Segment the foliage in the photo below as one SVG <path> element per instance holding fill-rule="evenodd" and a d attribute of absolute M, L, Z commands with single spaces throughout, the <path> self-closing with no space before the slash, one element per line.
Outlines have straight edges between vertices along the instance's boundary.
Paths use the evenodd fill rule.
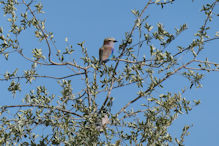
<path fill-rule="evenodd" d="M 171 135 L 168 129 L 178 117 L 184 113 L 189 113 L 194 105 L 198 105 L 200 101 L 194 100 L 184 97 L 184 93 L 194 87 L 201 87 L 201 80 L 203 77 L 203 71 L 219 71 L 218 64 L 207 60 L 200 60 L 198 57 L 201 51 L 205 49 L 205 44 L 219 39 L 218 31 L 214 37 L 210 36 L 207 31 L 211 29 L 208 25 L 216 15 L 214 9 L 218 4 L 218 0 L 207 3 L 201 11 L 206 15 L 202 25 L 195 35 L 195 39 L 187 46 L 178 46 L 177 50 L 171 50 L 169 46 L 189 27 L 184 23 L 178 28 L 176 28 L 174 33 L 169 32 L 165 29 L 164 25 L 160 23 L 155 26 L 148 23 L 149 16 L 144 15 L 147 11 L 148 7 L 153 6 L 164 8 L 168 5 L 174 4 L 174 0 L 165 1 L 161 0 L 149 0 L 142 10 L 132 10 L 136 20 L 130 32 L 125 33 L 125 37 L 119 47 L 119 54 L 116 58 L 114 57 L 111 64 L 99 64 L 98 59 L 94 57 L 90 57 L 84 42 L 78 44 L 81 48 L 81 53 L 84 57 L 74 59 L 69 61 L 68 56 L 74 54 L 73 45 L 69 45 L 63 50 L 58 50 L 55 45 L 55 38 L 52 32 L 47 32 L 45 22 L 45 20 L 38 19 L 43 16 L 43 4 L 37 1 L 15 0 L 1 0 L 0 5 L 10 25 L 10 29 L 8 32 L 2 27 L 0 27 L 0 53 L 6 60 L 10 60 L 10 55 L 15 54 L 23 57 L 32 66 L 27 70 L 23 70 L 22 74 L 18 68 L 11 73 L 6 71 L 0 80 L 9 82 L 8 89 L 14 97 L 19 92 L 26 94 L 23 98 L 23 104 L 13 105 L 5 105 L 1 106 L 0 117 L 0 144 L 45 145 L 57 144 L 74 145 L 120 145 L 124 144 L 147 145 L 168 145 L 172 143 L 183 146 L 184 138 L 188 133 L 190 126 L 185 125 L 179 138 Z M 138 90 L 135 97 L 129 97 L 126 104 L 117 111 L 112 111 L 115 98 L 120 98 L 119 95 L 112 96 L 112 92 L 117 89 L 129 87 L 131 85 Z M 34 44 L 32 50 L 25 50 L 20 44 L 19 36 L 27 30 L 31 30 L 40 43 L 46 43 L 47 48 L 37 48 Z M 165 82 L 177 73 L 181 73 L 183 77 L 187 78 L 190 82 L 186 88 L 181 89 L 177 92 L 171 92 Z M 69 69 L 73 73 L 62 77 L 54 76 L 44 75 L 39 70 L 39 66 L 44 66 L 48 71 L 50 67 L 63 67 Z M 38 84 L 37 80 L 46 80 L 52 79 L 57 81 L 61 89 L 60 96 L 49 92 L 46 86 Z M 84 86 L 79 92 L 75 92 L 72 86 L 75 80 L 81 78 Z M 36 88 L 29 91 L 24 90 L 25 87 L 33 84 L 37 84 Z M 148 54 L 139 55 L 145 47 L 148 51 Z M 45 128 L 47 129 L 45 134 L 40 133 L 40 128 Z M 29 51 L 32 55 L 32 58 L 23 52 Z M 155 94 L 157 90 L 163 91 L 161 95 Z M 183 63 L 179 60 L 182 56 L 185 58 Z M 98 102 L 101 95 L 102 102 Z M 68 37 L 64 40 L 68 43 Z M 52 55 L 56 49 L 56 55 Z M 21 84 L 23 80 L 27 82 Z"/>

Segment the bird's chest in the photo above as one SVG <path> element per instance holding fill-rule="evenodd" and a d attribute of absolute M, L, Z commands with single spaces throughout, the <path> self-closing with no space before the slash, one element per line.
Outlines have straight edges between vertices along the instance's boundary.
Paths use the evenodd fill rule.
<path fill-rule="evenodd" d="M 111 48 L 109 49 L 104 49 L 103 54 L 104 55 L 110 55 L 112 53 L 112 49 Z"/>

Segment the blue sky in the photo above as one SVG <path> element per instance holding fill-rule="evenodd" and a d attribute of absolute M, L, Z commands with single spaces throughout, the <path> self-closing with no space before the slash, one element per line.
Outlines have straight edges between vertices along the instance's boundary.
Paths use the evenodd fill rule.
<path fill-rule="evenodd" d="M 41 17 L 46 18 L 46 26 L 48 31 L 54 32 L 57 48 L 63 48 L 66 46 L 65 39 L 66 36 L 76 49 L 76 57 L 79 49 L 76 44 L 79 42 L 85 41 L 85 46 L 87 47 L 89 55 L 92 56 L 98 57 L 98 49 L 102 44 L 103 38 L 113 36 L 120 42 L 124 37 L 124 33 L 130 31 L 133 25 L 135 18 L 131 12 L 131 9 L 140 9 L 144 7 L 146 0 L 140 0 L 136 1 L 132 0 L 113 0 L 109 1 L 103 0 L 99 0 L 87 1 L 83 0 L 79 1 L 69 1 L 67 0 L 57 1 L 48 0 L 43 2 L 44 6 L 45 15 Z M 219 99 L 218 89 L 219 75 L 218 71 L 213 73 L 206 73 L 206 75 L 202 82 L 204 86 L 200 89 L 192 89 L 187 95 L 201 100 L 201 104 L 193 109 L 188 115 L 185 114 L 177 119 L 174 123 L 173 133 L 182 129 L 184 124 L 193 125 L 193 126 L 190 130 L 191 134 L 185 139 L 185 145 L 192 146 L 198 146 L 215 145 L 218 143 L 219 129 L 218 122 L 219 124 L 219 105 L 218 107 Z M 167 30 L 174 31 L 174 28 L 186 23 L 189 29 L 184 32 L 175 42 L 177 44 L 184 45 L 189 44 L 194 37 L 193 35 L 204 21 L 204 15 L 200 12 L 203 2 L 196 0 L 192 4 L 192 0 L 176 0 L 175 4 L 169 5 L 163 9 L 153 6 L 149 7 L 146 11 L 145 15 L 149 15 L 148 23 L 155 25 L 159 22 L 163 24 Z M 30 67 L 30 64 L 25 64 L 24 60 L 12 55 L 9 62 L 7 62 L 0 58 L 3 65 L 0 69 L 0 73 L 14 70 L 16 67 L 24 69 Z M 202 59 L 206 56 L 213 62 L 219 62 L 219 48 L 218 50 L 219 42 L 218 40 L 205 45 L 207 49 L 202 52 L 200 58 Z M 31 53 L 31 48 L 36 47 L 32 44 L 37 44 L 39 48 L 44 46 L 36 41 L 31 33 L 27 32 L 27 33 L 22 34 L 25 39 L 20 38 L 26 54 Z M 16 104 L 19 100 L 20 102 L 19 95 L 12 99 L 10 94 L 7 93 L 6 82 L 0 82 L 0 88 L 3 89 L 2 93 L 5 99 L 2 103 L 9 104 Z M 176 76 L 168 80 L 167 82 L 172 91 L 177 92 L 177 86 L 180 82 L 185 83 L 184 79 Z M 214 17 L 214 22 L 211 24 L 212 28 L 211 34 L 219 30 L 219 17 Z M 53 74 L 55 71 L 57 76 L 67 72 L 68 71 L 60 67 L 60 69 L 56 70 L 52 69 L 47 72 Z M 54 81 L 46 82 L 50 87 L 50 92 L 56 92 L 56 88 L 51 87 L 55 83 Z M 36 84 L 44 84 L 46 81 L 35 81 Z M 45 74 L 46 68 L 41 67 L 41 72 Z M 219 6 L 217 6 L 214 11 L 219 13 Z M 35 85 L 23 88 L 28 90 L 30 88 L 35 87 Z M 13 66 L 13 61 L 17 61 L 17 67 Z M 125 94 L 125 90 L 121 90 L 121 94 Z M 4 19 L 1 15 L 0 21 Z M 77 87 L 77 85 L 73 85 L 73 87 Z"/>

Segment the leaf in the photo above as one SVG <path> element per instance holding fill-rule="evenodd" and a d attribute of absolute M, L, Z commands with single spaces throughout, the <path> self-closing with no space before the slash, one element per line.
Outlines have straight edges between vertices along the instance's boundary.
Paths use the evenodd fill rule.
<path fill-rule="evenodd" d="M 0 33 L 3 33 L 3 27 L 0 27 Z"/>
<path fill-rule="evenodd" d="M 8 18 L 8 21 L 11 22 L 13 20 L 10 18 Z"/>
<path fill-rule="evenodd" d="M 45 55 L 44 57 L 43 54 L 42 49 L 38 49 L 36 48 L 32 50 L 33 57 L 37 59 L 35 60 L 44 59 L 45 59 Z"/>
<path fill-rule="evenodd" d="M 136 25 L 138 28 L 141 24 L 141 21 L 139 17 L 136 21 Z"/>
<path fill-rule="evenodd" d="M 135 10 L 131 10 L 131 11 L 136 17 L 138 14 L 139 13 Z"/>
<path fill-rule="evenodd" d="M 65 41 L 66 42 L 68 42 L 68 38 L 66 36 Z"/>
<path fill-rule="evenodd" d="M 150 26 L 148 30 L 149 31 L 151 31 L 153 28 L 153 26 Z"/>
<path fill-rule="evenodd" d="M 0 39 L 3 40 L 5 39 L 3 34 L 2 36 L 1 34 Z"/>
<path fill-rule="evenodd" d="M 156 0 L 155 3 L 161 2 L 160 1 L 160 0 Z"/>
<path fill-rule="evenodd" d="M 8 53 L 5 53 L 4 55 L 6 60 L 8 60 Z"/>
<path fill-rule="evenodd" d="M 135 15 L 136 14 L 136 10 L 131 10 L 131 12 Z"/>

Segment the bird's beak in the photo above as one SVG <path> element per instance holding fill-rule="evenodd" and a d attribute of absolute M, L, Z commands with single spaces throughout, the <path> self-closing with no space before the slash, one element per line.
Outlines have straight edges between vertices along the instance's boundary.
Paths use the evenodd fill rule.
<path fill-rule="evenodd" d="M 119 42 L 116 40 L 114 40 L 114 42 Z"/>

